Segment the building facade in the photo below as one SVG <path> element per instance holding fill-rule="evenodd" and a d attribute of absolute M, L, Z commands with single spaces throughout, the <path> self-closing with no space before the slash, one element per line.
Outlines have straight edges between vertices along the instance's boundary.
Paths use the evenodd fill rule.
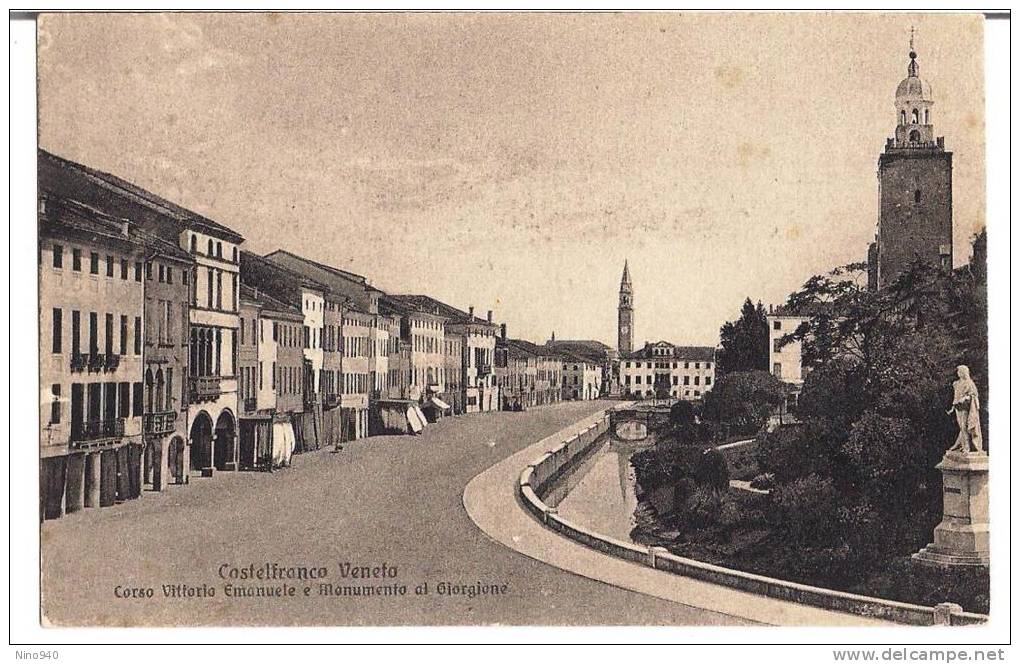
<path fill-rule="evenodd" d="M 680 346 L 664 341 L 653 342 L 636 351 L 620 357 L 620 372 L 624 396 L 634 398 L 669 398 L 687 400 L 698 400 L 711 389 L 715 381 L 715 349 L 711 347 L 691 346 Z"/>
<path fill-rule="evenodd" d="M 188 393 L 191 283 L 194 278 L 195 260 L 177 245 L 140 231 L 146 246 L 144 317 L 144 394 L 143 437 L 144 441 L 143 482 L 156 491 L 162 491 L 169 483 L 182 484 L 187 483 L 190 458 L 188 441 Z"/>
<path fill-rule="evenodd" d="M 952 153 L 945 150 L 944 138 L 934 136 L 934 97 L 930 83 L 920 78 L 912 39 L 907 77 L 900 82 L 895 94 L 896 121 L 894 137 L 887 140 L 886 146 L 878 161 L 879 197 L 879 218 L 875 246 L 869 250 L 869 281 L 880 289 L 890 285 L 913 261 L 922 260 L 950 269 L 953 264 L 952 173 Z"/>
<path fill-rule="evenodd" d="M 40 515 L 50 519 L 88 507 L 108 506 L 120 501 L 138 497 L 141 493 L 143 390 L 144 291 L 143 268 L 145 248 L 127 221 L 61 195 L 69 193 L 57 179 L 40 183 L 39 221 L 40 439 Z"/>

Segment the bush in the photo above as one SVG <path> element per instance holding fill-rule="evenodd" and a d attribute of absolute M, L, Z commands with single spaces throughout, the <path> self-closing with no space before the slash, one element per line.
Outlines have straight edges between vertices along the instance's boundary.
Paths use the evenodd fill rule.
<path fill-rule="evenodd" d="M 750 485 L 753 488 L 766 491 L 771 490 L 776 486 L 775 476 L 771 472 L 758 475 L 751 480 Z"/>
<path fill-rule="evenodd" d="M 718 492 L 703 486 L 699 486 L 693 490 L 684 503 L 682 518 L 689 527 L 708 527 L 717 525 L 721 510 L 721 499 Z"/>
<path fill-rule="evenodd" d="M 702 451 L 695 467 L 694 478 L 698 484 L 719 492 L 727 491 L 729 484 L 729 473 L 726 460 L 722 453 L 716 448 L 709 448 Z"/>
<path fill-rule="evenodd" d="M 723 453 L 727 461 L 729 472 L 729 476 L 734 479 L 743 480 L 750 480 L 759 474 L 756 447 L 755 442 L 741 446 L 728 449 Z"/>
<path fill-rule="evenodd" d="M 711 390 L 705 394 L 702 412 L 705 419 L 724 425 L 727 434 L 741 432 L 753 435 L 763 426 L 768 418 L 786 398 L 786 386 L 777 378 L 766 371 L 735 372 L 721 376 Z"/>
<path fill-rule="evenodd" d="M 830 420 L 812 420 L 802 424 L 780 427 L 771 432 L 762 433 L 758 438 L 756 458 L 760 473 L 772 473 L 780 484 L 812 474 L 830 477 L 843 475 L 838 451 L 845 437 Z"/>
<path fill-rule="evenodd" d="M 776 526 L 785 531 L 790 538 L 806 543 L 822 541 L 829 535 L 835 523 L 837 512 L 837 496 L 832 480 L 812 474 L 779 486 L 770 493 L 775 509 L 773 515 L 777 520 Z"/>

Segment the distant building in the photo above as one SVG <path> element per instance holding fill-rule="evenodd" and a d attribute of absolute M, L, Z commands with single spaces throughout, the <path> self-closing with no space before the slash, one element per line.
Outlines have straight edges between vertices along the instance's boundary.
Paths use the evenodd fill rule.
<path fill-rule="evenodd" d="M 945 151 L 943 137 L 935 137 L 933 112 L 934 98 L 931 85 L 920 77 L 912 38 L 907 77 L 900 82 L 895 94 L 896 124 L 894 137 L 887 140 L 886 146 L 878 161 L 879 195 L 879 216 L 876 242 L 869 250 L 869 284 L 882 289 L 891 283 L 915 260 L 920 259 L 951 269 L 953 261 L 952 176 L 952 153 Z"/>
<path fill-rule="evenodd" d="M 766 318 L 769 331 L 769 364 L 770 370 L 775 377 L 793 385 L 799 385 L 803 384 L 804 372 L 802 358 L 802 340 L 790 338 L 788 342 L 783 342 L 785 336 L 793 333 L 799 328 L 801 324 L 810 321 L 810 317 L 795 314 L 782 307 L 770 308 Z"/>
<path fill-rule="evenodd" d="M 698 346 L 680 346 L 664 341 L 647 343 L 643 348 L 620 357 L 620 375 L 624 397 L 655 398 L 669 397 L 685 400 L 698 400 L 713 387 L 715 380 L 715 348 Z"/>
<path fill-rule="evenodd" d="M 600 363 L 590 358 L 574 354 L 568 351 L 559 351 L 560 362 L 561 396 L 561 400 L 592 400 L 600 398 L 603 394 L 604 368 Z"/>
<path fill-rule="evenodd" d="M 556 339 L 555 332 L 543 347 L 550 353 L 561 355 L 565 353 L 572 357 L 578 357 L 596 365 L 600 368 L 601 375 L 598 381 L 601 396 L 608 396 L 618 373 L 617 365 L 619 356 L 618 351 L 604 343 L 596 340 Z M 567 393 L 562 398 L 570 398 Z M 562 372 L 562 362 L 559 368 Z"/>

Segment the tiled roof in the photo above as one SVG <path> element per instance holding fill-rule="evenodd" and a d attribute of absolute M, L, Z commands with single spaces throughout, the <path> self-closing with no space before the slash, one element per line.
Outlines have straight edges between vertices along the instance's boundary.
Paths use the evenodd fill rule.
<path fill-rule="evenodd" d="M 685 360 L 714 362 L 716 349 L 713 347 L 701 346 L 678 346 L 670 343 L 662 342 L 658 342 L 654 344 L 647 344 L 642 348 L 628 354 L 622 354 L 620 359 L 654 359 L 662 357 L 653 354 L 652 350 L 653 346 L 660 345 L 664 343 L 672 348 L 674 352 L 669 357 Z"/>
<path fill-rule="evenodd" d="M 365 277 L 333 268 L 284 250 L 278 250 L 264 256 L 264 259 L 329 288 L 331 293 L 348 298 L 345 307 L 349 310 L 366 314 L 371 314 L 367 309 L 351 299 L 354 288 L 363 291 L 367 289 Z"/>
<path fill-rule="evenodd" d="M 40 177 L 41 186 L 45 179 L 45 186 L 54 188 L 58 194 L 72 192 L 83 182 L 97 186 L 137 204 L 142 205 L 164 217 L 172 220 L 185 227 L 195 227 L 236 243 L 243 242 L 243 237 L 235 231 L 204 216 L 184 208 L 176 204 L 119 177 L 60 157 L 40 148 L 38 152 L 40 176 L 46 168 L 46 178 Z"/>
<path fill-rule="evenodd" d="M 399 306 L 403 306 L 410 310 L 441 316 L 453 323 L 468 324 L 496 325 L 476 316 L 472 316 L 463 311 L 429 296 L 418 294 L 392 294 L 387 296 Z"/>
<path fill-rule="evenodd" d="M 291 314 L 295 316 L 302 316 L 300 309 L 281 301 L 262 291 L 242 283 L 240 286 L 240 296 L 261 306 L 263 311 L 267 311 L 287 314 Z"/>

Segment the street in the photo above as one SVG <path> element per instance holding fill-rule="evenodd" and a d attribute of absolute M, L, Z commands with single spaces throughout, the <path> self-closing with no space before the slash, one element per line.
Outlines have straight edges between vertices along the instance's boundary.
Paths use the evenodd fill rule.
<path fill-rule="evenodd" d="M 327 450 L 296 456 L 293 467 L 273 473 L 218 473 L 211 479 L 192 477 L 188 487 L 172 486 L 162 494 L 146 492 L 141 499 L 106 509 L 91 509 L 42 524 L 44 620 L 57 625 L 166 625 L 623 624 L 723 624 L 743 621 L 622 589 L 569 573 L 521 555 L 488 538 L 468 517 L 461 502 L 465 486 L 476 475 L 519 450 L 605 406 L 606 402 L 568 402 L 520 413 L 504 412 L 464 416 L 429 426 L 422 435 L 373 437 L 350 443 L 339 455 Z M 235 569 L 263 568 L 267 566 L 327 568 L 329 592 L 317 581 L 223 579 Z M 225 584 L 236 587 L 290 587 L 291 597 L 228 597 Z M 405 586 L 405 594 L 360 596 L 336 594 L 343 586 Z M 350 568 L 387 566 L 382 578 L 341 577 Z M 212 596 L 167 598 L 164 586 L 190 586 Z M 497 590 L 469 597 L 479 585 Z M 414 593 L 427 581 L 428 594 Z"/>

